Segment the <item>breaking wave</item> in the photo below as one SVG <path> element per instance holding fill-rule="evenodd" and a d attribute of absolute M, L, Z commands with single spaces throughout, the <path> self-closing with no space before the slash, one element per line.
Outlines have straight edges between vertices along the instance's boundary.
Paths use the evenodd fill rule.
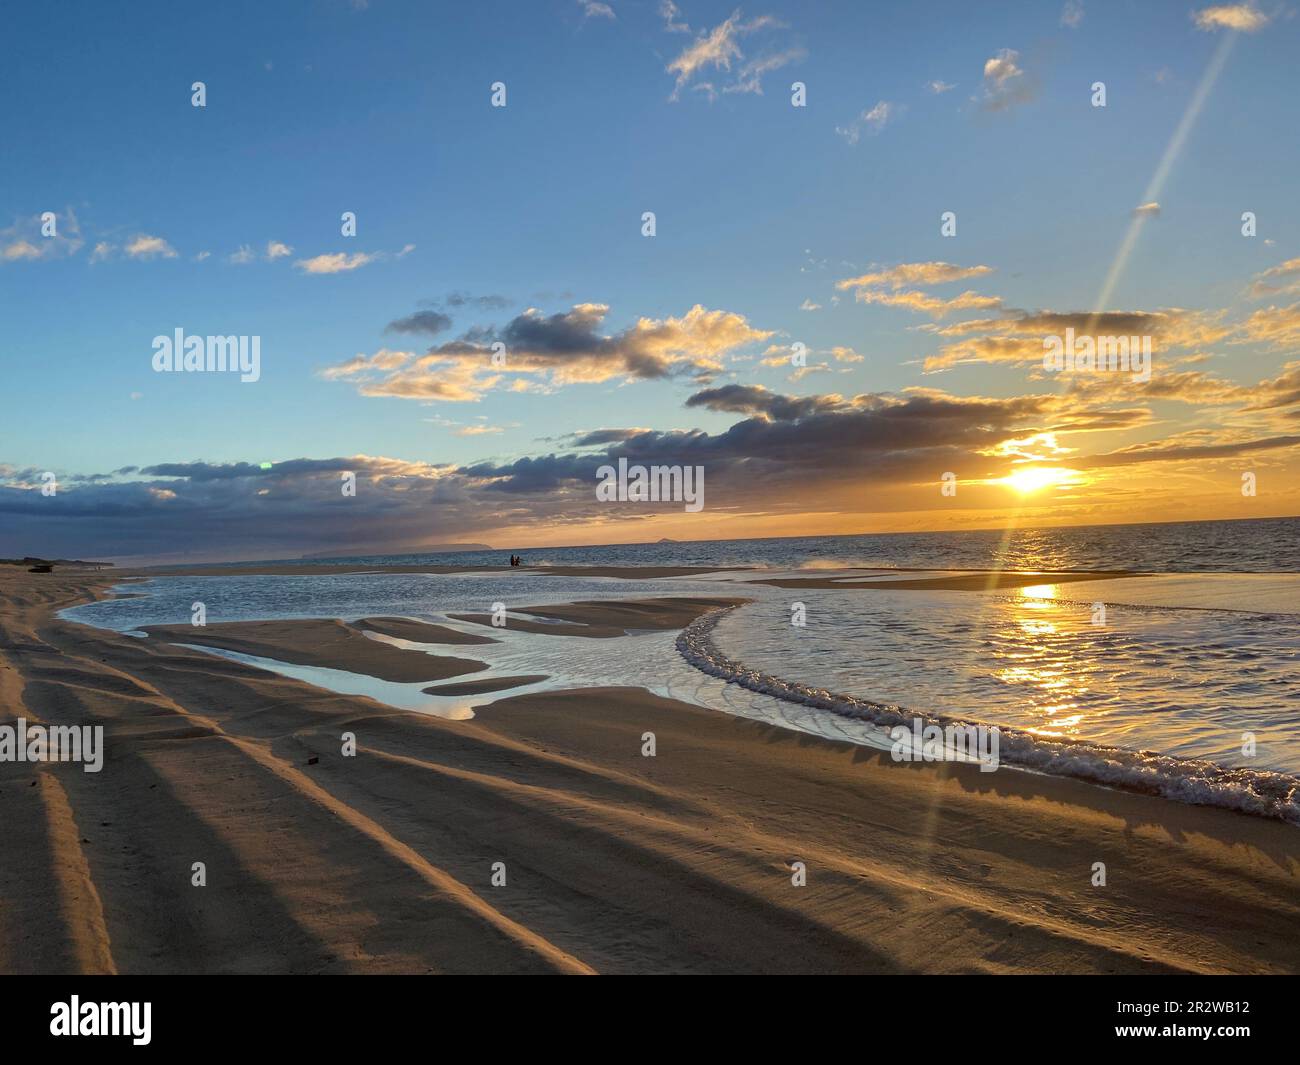
<path fill-rule="evenodd" d="M 1157 796 L 1190 804 L 1213 806 L 1276 819 L 1300 826 L 1300 778 L 1277 772 L 1225 767 L 1208 761 L 1176 758 L 1151 752 L 1126 750 L 1079 741 L 1049 739 L 1018 729 L 998 726 L 1000 763 L 1014 768 L 1084 780 L 1095 784 Z M 675 645 L 685 660 L 700 671 L 764 695 L 884 727 L 910 724 L 919 717 L 925 725 L 965 725 L 985 723 L 940 717 L 796 683 L 746 666 L 722 654 L 711 637 L 717 622 L 738 608 L 732 605 L 701 616 L 681 630 Z"/>

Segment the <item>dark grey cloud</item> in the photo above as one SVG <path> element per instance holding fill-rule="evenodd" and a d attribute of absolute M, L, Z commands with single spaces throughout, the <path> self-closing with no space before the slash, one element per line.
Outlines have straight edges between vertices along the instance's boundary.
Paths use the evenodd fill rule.
<path fill-rule="evenodd" d="M 703 407 L 714 411 L 750 414 L 760 414 L 772 419 L 785 421 L 796 420 L 821 410 L 833 409 L 840 400 L 837 396 L 821 396 L 795 397 L 771 392 L 762 386 L 732 384 L 695 393 L 686 400 L 686 407 Z"/>
<path fill-rule="evenodd" d="M 436 335 L 449 329 L 452 324 L 452 317 L 436 311 L 426 310 L 415 312 L 405 317 L 394 320 L 387 325 L 385 331 L 406 334 L 415 334 Z"/>
<path fill-rule="evenodd" d="M 648 431 L 644 429 L 600 429 L 578 434 L 572 434 L 566 438 L 572 442 L 573 446 L 582 447 L 610 444 L 629 440 Z"/>
<path fill-rule="evenodd" d="M 459 308 L 468 306 L 484 310 L 501 310 L 513 305 L 514 301 L 508 297 L 492 294 L 480 296 L 474 296 L 461 292 L 452 292 L 445 297 L 443 302 L 447 307 Z"/>
<path fill-rule="evenodd" d="M 0 467 L 0 556 L 91 557 L 287 558 L 364 543 L 418 544 L 435 527 L 440 539 L 492 540 L 483 530 L 530 526 L 551 530 L 569 523 L 644 521 L 655 507 L 615 508 L 595 499 L 596 469 L 624 457 L 631 463 L 702 466 L 706 472 L 707 511 L 771 514 L 861 510 L 873 491 L 881 491 L 878 509 L 892 508 L 885 490 L 933 484 L 948 470 L 969 481 L 1006 476 L 1017 444 L 1040 433 L 1113 431 L 1146 423 L 1151 413 L 1144 408 L 1099 409 L 1068 393 L 1001 398 L 959 397 L 933 390 L 797 397 L 743 384 L 696 391 L 685 406 L 740 415 L 723 431 L 602 428 L 570 435 L 562 448 L 543 454 L 453 466 L 362 456 L 290 459 L 265 469 L 254 463 L 168 462 L 141 467 L 132 481 L 105 475 L 61 476 L 58 495 L 46 498 L 39 490 L 39 471 Z M 1210 430 L 1068 461 L 1078 469 L 1158 462 L 1209 461 L 1300 446 L 1300 435 L 1240 438 Z M 356 496 L 339 491 L 342 473 L 356 474 Z M 679 504 L 658 504 L 658 510 L 682 512 Z"/>

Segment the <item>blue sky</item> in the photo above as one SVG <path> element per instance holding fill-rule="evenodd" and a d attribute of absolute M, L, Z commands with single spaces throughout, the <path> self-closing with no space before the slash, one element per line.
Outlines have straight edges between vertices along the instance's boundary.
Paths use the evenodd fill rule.
<path fill-rule="evenodd" d="M 123 467 L 382 457 L 405 463 L 500 467 L 553 452 L 564 435 L 605 427 L 724 432 L 742 417 L 773 418 L 732 401 L 685 402 L 702 389 L 736 385 L 799 397 L 903 394 L 908 387 L 1003 399 L 1047 391 L 1018 362 L 965 361 L 925 374 L 940 329 L 971 315 L 927 316 L 905 306 L 865 302 L 835 283 L 912 262 L 989 268 L 934 294 L 984 293 L 1019 311 L 1197 311 L 1242 323 L 1252 311 L 1293 301 L 1243 302 L 1243 291 L 1297 254 L 1295 68 L 1300 22 L 1285 8 L 1172 3 L 733 4 L 555 0 L 464 5 L 316 0 L 300 3 L 8 4 L 11 51 L 0 81 L 5 148 L 0 169 L 0 351 L 8 393 L 0 459 L 14 489 L 31 490 L 33 471 L 55 470 L 87 507 L 146 506 L 139 473 L 79 482 Z M 582 304 L 605 305 L 595 332 L 614 338 L 641 320 L 681 320 L 697 303 L 764 337 L 718 351 L 713 371 L 679 354 L 664 378 L 597 369 L 604 348 L 564 381 L 544 367 L 452 402 L 361 395 L 357 376 L 322 376 L 360 354 L 426 348 L 497 330 L 532 307 L 543 320 Z M 1295 347 L 1286 317 L 1278 328 L 1196 337 L 1177 347 L 1187 366 L 1247 389 L 1284 373 Z M 152 372 L 150 339 L 180 326 L 190 333 L 260 335 L 261 381 Z M 1203 408 L 1115 394 L 1105 400 L 1116 410 L 1148 402 L 1149 416 L 1071 446 L 1088 455 L 1165 440 L 1207 424 Z M 1218 49 L 1231 47 L 1103 309 L 1094 302 L 1176 129 Z M 826 515 L 778 531 L 848 530 L 874 511 L 831 492 L 824 501 L 736 499 L 728 514 L 770 532 L 774 513 Z M 902 474 L 876 486 L 912 527 L 944 527 Z M 1214 447 L 1283 436 L 1295 420 L 1234 421 Z M 423 308 L 448 314 L 452 323 L 437 337 L 395 333 L 385 327 Z M 1104 516 L 1105 494 L 1080 509 L 1074 498 L 1033 500 L 1050 520 Z M 1202 465 L 1181 488 L 1187 516 L 1217 516 Z M 759 364 L 771 347 L 804 342 L 816 373 Z M 702 61 L 679 85 L 670 65 L 713 36 L 726 63 Z M 520 528 L 514 517 L 478 513 L 447 525 L 462 534 Z M 315 274 L 305 263 L 338 253 L 371 257 L 357 269 Z M 42 211 L 57 211 L 62 244 L 42 245 L 31 228 Z M 1025 502 L 972 492 L 973 521 Z M 939 236 L 941 212 L 957 212 L 957 237 Z M 341 212 L 357 212 L 357 237 L 340 236 Z M 1242 238 L 1242 211 L 1257 213 L 1259 236 Z M 492 82 L 506 82 L 508 106 L 490 107 Z M 791 107 L 791 82 L 807 84 L 807 107 Z M 1093 82 L 1106 82 L 1107 107 L 1090 106 Z M 191 107 L 192 82 L 206 83 L 207 107 Z M 641 236 L 641 212 L 656 212 L 657 235 Z M 1271 513 L 1294 512 L 1294 497 L 1273 496 Z M 501 299 L 449 306 L 451 294 Z M 84 526 L 69 542 L 97 549 Z M 270 241 L 292 250 L 268 261 Z"/>

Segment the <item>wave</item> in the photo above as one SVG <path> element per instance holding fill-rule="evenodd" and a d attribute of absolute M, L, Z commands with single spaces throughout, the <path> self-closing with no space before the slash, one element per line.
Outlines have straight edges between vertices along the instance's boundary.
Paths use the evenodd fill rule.
<path fill-rule="evenodd" d="M 687 625 L 678 636 L 675 647 L 688 663 L 705 673 L 757 693 L 888 728 L 897 725 L 911 726 L 918 717 L 924 725 L 983 725 L 997 728 L 1001 764 L 1044 774 L 1072 777 L 1108 787 L 1148 794 L 1190 804 L 1220 807 L 1300 825 L 1300 778 L 1277 772 L 1226 767 L 1200 760 L 1176 758 L 1152 752 L 1127 750 L 1071 740 L 1049 739 L 1018 729 L 937 716 L 800 684 L 746 666 L 722 654 L 711 637 L 719 621 L 739 607 L 731 606 L 708 612 Z"/>

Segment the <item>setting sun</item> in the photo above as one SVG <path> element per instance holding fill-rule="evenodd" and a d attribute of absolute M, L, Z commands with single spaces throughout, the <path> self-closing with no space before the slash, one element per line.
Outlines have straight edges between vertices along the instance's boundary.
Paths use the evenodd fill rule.
<path fill-rule="evenodd" d="M 1021 495 L 1026 495 L 1048 487 L 1076 484 L 1080 483 L 1077 479 L 1079 471 L 1056 467 L 1027 467 L 1015 471 L 996 482 L 1007 485 Z"/>

